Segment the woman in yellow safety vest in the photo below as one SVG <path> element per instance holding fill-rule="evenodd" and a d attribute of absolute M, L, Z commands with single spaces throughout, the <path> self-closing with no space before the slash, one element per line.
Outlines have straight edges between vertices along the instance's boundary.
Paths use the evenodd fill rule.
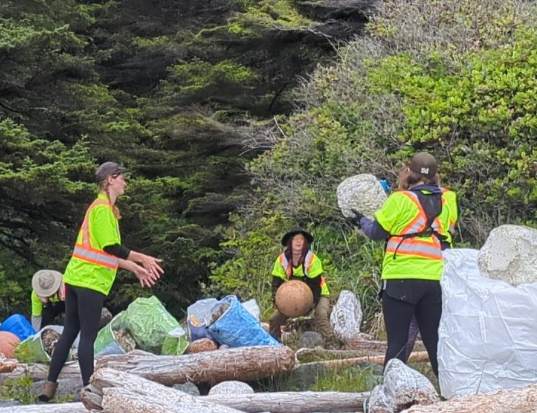
<path fill-rule="evenodd" d="M 442 208 L 446 210 L 447 214 L 442 215 L 440 234 L 444 237 L 441 242 L 442 250 L 453 248 L 453 236 L 455 232 L 455 227 L 460 213 L 456 194 L 455 192 L 445 188 L 441 188 L 442 194 Z M 409 330 L 409 337 L 406 349 L 407 361 L 412 352 L 419 333 L 419 328 L 415 315 L 412 319 Z M 399 188 L 405 190 L 409 188 L 405 186 L 406 182 L 401 182 Z M 403 176 L 407 175 L 403 170 Z"/>
<path fill-rule="evenodd" d="M 310 288 L 313 294 L 315 311 L 314 318 L 315 325 L 323 337 L 328 340 L 332 337 L 332 330 L 329 321 L 329 290 L 323 275 L 322 263 L 319 257 L 309 250 L 309 246 L 313 241 L 313 236 L 305 230 L 297 228 L 285 234 L 280 242 L 286 247 L 285 251 L 275 260 L 272 273 L 272 293 L 274 298 L 279 287 L 288 280 L 299 280 L 305 282 Z M 287 317 L 277 309 L 269 321 L 269 331 L 272 336 L 279 340 L 281 339 L 281 326 L 285 324 Z"/>
<path fill-rule="evenodd" d="M 159 259 L 127 249 L 121 243 L 118 221 L 119 211 L 115 204 L 118 197 L 124 193 L 126 186 L 124 175 L 125 169 L 115 162 L 105 162 L 95 171 L 100 190 L 96 199 L 87 210 L 75 244 L 71 259 L 65 271 L 63 279 L 66 286 L 66 313 L 64 330 L 52 356 L 47 382 L 38 398 L 42 401 L 48 401 L 54 397 L 57 389 L 57 379 L 66 361 L 70 349 L 76 337 L 80 333 L 78 356 L 83 385 L 87 386 L 94 369 L 94 345 L 104 300 L 113 285 L 118 267 L 131 271 L 139 280 L 141 286 L 152 287 L 163 272 Z"/>
<path fill-rule="evenodd" d="M 356 219 L 366 235 L 374 240 L 387 240 L 382 273 L 382 291 L 383 311 L 388 343 L 385 360 L 385 365 L 391 358 L 397 358 L 406 363 L 407 358 L 406 349 L 411 321 L 414 314 L 434 372 L 438 377 L 437 347 L 438 343 L 438 330 L 442 309 L 442 296 L 440 282 L 443 270 L 442 245 L 447 239 L 443 233 L 450 220 L 450 208 L 446 203 L 446 195 L 439 186 L 438 167 L 436 159 L 428 153 L 422 152 L 413 156 L 410 162 L 401 172 L 399 178 L 400 185 L 409 189 L 396 191 L 390 195 L 380 210 L 374 214 L 374 219 L 365 218 L 359 211 L 355 211 Z"/>

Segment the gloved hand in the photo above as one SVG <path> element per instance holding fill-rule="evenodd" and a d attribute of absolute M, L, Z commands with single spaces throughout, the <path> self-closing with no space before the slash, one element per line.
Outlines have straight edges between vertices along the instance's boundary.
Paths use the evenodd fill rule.
<path fill-rule="evenodd" d="M 354 217 L 349 218 L 352 224 L 356 226 L 360 227 L 360 221 L 364 216 L 364 214 L 363 214 L 354 208 L 351 208 L 351 210 L 354 215 Z"/>
<path fill-rule="evenodd" d="M 352 211 L 358 221 L 365 216 L 365 215 L 360 212 L 356 209 L 355 208 L 351 208 L 351 213 Z"/>

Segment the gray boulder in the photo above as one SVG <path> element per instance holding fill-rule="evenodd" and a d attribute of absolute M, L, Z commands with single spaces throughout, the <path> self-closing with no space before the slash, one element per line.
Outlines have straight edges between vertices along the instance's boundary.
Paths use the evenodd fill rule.
<path fill-rule="evenodd" d="M 0 401 L 0 408 L 5 407 L 22 406 L 22 403 L 18 402 L 20 401 L 15 401 L 13 400 L 11 401 Z M 17 410 L 12 410 L 15 411 Z"/>
<path fill-rule="evenodd" d="M 56 394 L 56 398 L 63 399 L 69 399 L 73 401 L 80 401 L 80 391 L 83 387 L 81 379 L 58 379 L 58 388 Z M 36 398 L 41 392 L 45 384 L 45 380 L 35 382 L 30 390 L 30 394 Z"/>
<path fill-rule="evenodd" d="M 298 344 L 299 348 L 308 348 L 323 347 L 323 339 L 322 335 L 316 332 L 312 331 L 306 331 L 299 337 Z"/>
<path fill-rule="evenodd" d="M 200 396 L 200 392 L 199 389 L 194 383 L 190 382 L 187 382 L 183 384 L 175 384 L 171 387 L 173 388 L 180 391 L 193 396 Z"/>

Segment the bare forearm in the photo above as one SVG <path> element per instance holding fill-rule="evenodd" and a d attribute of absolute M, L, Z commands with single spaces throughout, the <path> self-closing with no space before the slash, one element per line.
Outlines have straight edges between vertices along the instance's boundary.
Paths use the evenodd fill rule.
<path fill-rule="evenodd" d="M 145 258 L 145 254 L 144 254 L 131 250 L 129 254 L 126 259 L 133 262 L 139 263 L 143 262 L 144 258 Z"/>
<path fill-rule="evenodd" d="M 119 267 L 123 269 L 125 269 L 129 271 L 134 272 L 134 270 L 137 266 L 137 264 L 135 262 L 123 259 L 119 259 Z"/>

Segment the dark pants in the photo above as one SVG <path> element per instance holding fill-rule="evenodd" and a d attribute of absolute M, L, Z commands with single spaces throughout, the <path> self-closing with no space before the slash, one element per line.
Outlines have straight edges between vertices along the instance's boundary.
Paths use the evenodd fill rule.
<path fill-rule="evenodd" d="M 53 324 L 57 316 L 61 314 L 65 313 L 65 302 L 61 301 L 59 302 L 50 302 L 44 305 L 42 312 L 42 318 L 40 328 Z"/>
<path fill-rule="evenodd" d="M 325 340 L 330 340 L 332 337 L 332 329 L 329 321 L 330 307 L 330 301 L 328 297 L 321 296 L 316 306 L 314 317 L 315 327 Z M 281 326 L 285 324 L 288 318 L 277 310 L 276 310 L 269 321 L 269 333 L 278 340 L 281 340 Z"/>
<path fill-rule="evenodd" d="M 411 321 L 409 329 L 409 336 L 406 348 L 407 361 L 410 356 L 412 352 L 419 333 L 419 328 L 416 317 L 414 316 Z"/>
<path fill-rule="evenodd" d="M 101 293 L 87 288 L 76 287 L 66 284 L 66 298 L 65 303 L 66 309 L 65 324 L 63 332 L 57 344 L 52 357 L 48 378 L 49 381 L 56 382 L 67 359 L 70 349 L 80 331 L 80 341 L 78 349 L 78 357 L 83 383 L 85 385 L 89 384 L 89 380 L 94 370 L 94 342 L 96 338 L 103 304 L 105 296 Z"/>
<path fill-rule="evenodd" d="M 386 328 L 388 344 L 385 359 L 385 364 L 393 358 L 397 358 L 406 363 L 407 359 L 407 345 L 409 338 L 409 328 L 414 314 L 434 372 L 438 376 L 437 348 L 438 344 L 438 330 L 442 309 L 442 300 L 440 283 L 436 281 L 420 280 L 410 280 L 389 280 L 382 294 L 384 319 Z"/>

